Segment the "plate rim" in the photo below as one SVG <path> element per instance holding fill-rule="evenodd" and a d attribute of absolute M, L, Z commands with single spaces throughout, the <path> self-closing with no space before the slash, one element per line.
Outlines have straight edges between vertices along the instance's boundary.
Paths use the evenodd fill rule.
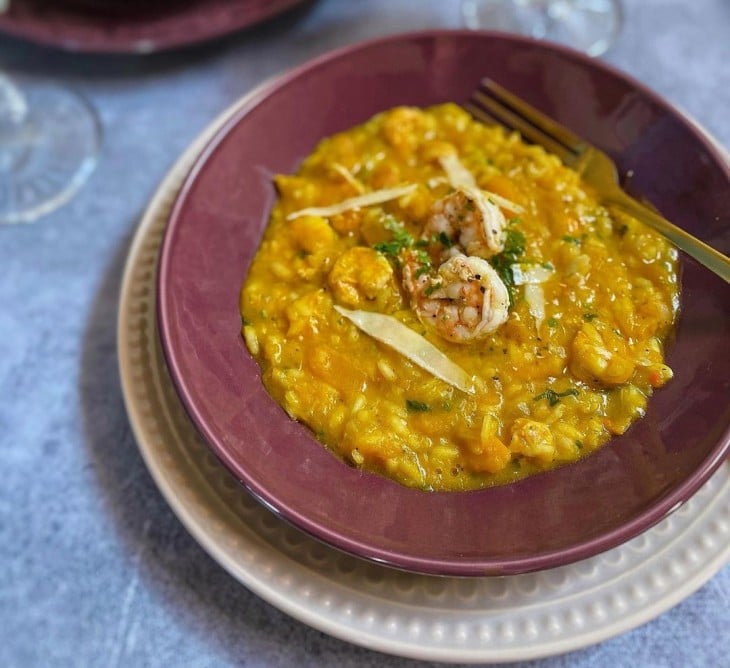
<path fill-rule="evenodd" d="M 252 91 L 209 138 L 193 163 L 178 192 L 166 226 L 160 250 L 156 285 L 158 326 L 163 354 L 177 392 L 191 419 L 210 448 L 253 496 L 275 513 L 311 535 L 339 549 L 362 558 L 414 572 L 438 575 L 480 576 L 486 573 L 513 574 L 540 570 L 577 561 L 598 554 L 629 540 L 661 521 L 689 499 L 719 467 L 730 449 L 730 423 L 726 426 L 710 453 L 693 475 L 620 526 L 561 549 L 532 553 L 528 556 L 509 559 L 468 558 L 459 560 L 403 554 L 395 550 L 334 533 L 320 522 L 299 511 L 284 506 L 248 477 L 226 450 L 217 444 L 215 435 L 200 417 L 164 332 L 171 320 L 165 311 L 167 287 L 162 280 L 170 260 L 170 240 L 190 189 L 194 187 L 198 175 L 233 128 L 265 98 L 283 88 L 291 81 L 328 63 L 358 51 L 385 43 L 464 36 L 503 40 L 559 52 L 568 57 L 604 71 L 636 88 L 651 101 L 683 121 L 686 128 L 710 155 L 730 182 L 730 167 L 718 147 L 692 119 L 645 85 L 615 67 L 564 46 L 527 37 L 492 31 L 479 31 L 464 29 L 428 29 L 371 38 L 328 51 L 269 80 L 267 86 Z M 478 494 L 485 490 L 474 490 L 462 494 Z"/>
<path fill-rule="evenodd" d="M 269 6 L 255 18 L 242 16 L 232 21 L 225 15 L 209 28 L 191 33 L 184 31 L 165 32 L 163 25 L 155 31 L 140 30 L 139 36 L 126 35 L 121 37 L 103 26 L 75 25 L 69 30 L 51 30 L 50 25 L 39 16 L 40 12 L 35 12 L 31 18 L 14 16 L 11 8 L 4 14 L 0 14 L 0 33 L 45 47 L 59 49 L 70 53 L 143 55 L 181 49 L 205 43 L 248 28 L 273 18 L 298 6 L 316 0 L 270 0 Z M 206 6 L 202 5 L 186 9 L 192 20 L 204 13 Z M 181 10 L 172 9 L 164 15 L 168 19 L 167 13 L 174 18 Z M 243 8 L 248 0 L 230 0 Z M 72 17 L 79 14 L 60 8 Z M 103 21 L 109 21 L 110 17 L 103 17 Z"/>

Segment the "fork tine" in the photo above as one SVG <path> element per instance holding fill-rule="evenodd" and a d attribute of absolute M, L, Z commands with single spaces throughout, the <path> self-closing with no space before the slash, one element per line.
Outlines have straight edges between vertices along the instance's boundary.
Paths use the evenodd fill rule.
<path fill-rule="evenodd" d="M 567 128 L 522 100 L 511 92 L 489 78 L 485 78 L 481 82 L 482 91 L 489 94 L 503 105 L 509 107 L 518 114 L 575 153 L 579 153 L 586 149 L 586 144 L 584 140 L 573 133 Z"/>
<path fill-rule="evenodd" d="M 469 103 L 464 107 L 477 118 L 489 122 L 495 121 L 499 124 L 518 131 L 524 138 L 533 143 L 540 145 L 561 159 L 561 161 L 570 166 L 576 162 L 579 156 L 549 135 L 530 123 L 522 117 L 478 90 L 473 94 Z"/>
<path fill-rule="evenodd" d="M 482 90 L 487 91 L 503 104 L 510 107 L 537 127 L 548 133 L 567 148 L 577 154 L 586 149 L 585 140 L 573 133 L 567 128 L 518 97 L 496 82 L 487 78 L 482 80 Z"/>

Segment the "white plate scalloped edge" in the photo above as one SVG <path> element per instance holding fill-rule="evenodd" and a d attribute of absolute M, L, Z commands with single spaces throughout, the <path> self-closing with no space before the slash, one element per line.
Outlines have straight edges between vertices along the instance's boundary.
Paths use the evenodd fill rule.
<path fill-rule="evenodd" d="M 210 138 L 233 112 L 272 85 L 267 81 L 236 102 L 202 133 L 172 168 L 156 192 L 139 225 L 126 264 L 119 306 L 118 349 L 120 374 L 126 407 L 142 456 L 160 491 L 188 531 L 214 559 L 251 591 L 289 615 L 327 634 L 372 649 L 408 658 L 467 663 L 494 663 L 542 658 L 592 645 L 648 622 L 689 596 L 730 561 L 730 463 L 725 463 L 695 496 L 659 524 L 627 543 L 595 557 L 568 566 L 525 575 L 496 578 L 442 578 L 401 572 L 341 553 L 291 527 L 251 497 L 207 449 L 184 412 L 167 373 L 157 338 L 154 285 L 158 250 L 171 205 L 193 161 Z"/>

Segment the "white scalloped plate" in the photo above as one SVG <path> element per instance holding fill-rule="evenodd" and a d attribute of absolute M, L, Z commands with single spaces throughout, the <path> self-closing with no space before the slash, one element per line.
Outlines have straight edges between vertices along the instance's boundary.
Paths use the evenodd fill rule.
<path fill-rule="evenodd" d="M 156 325 L 154 283 L 159 246 L 173 200 L 191 164 L 208 140 L 234 110 L 267 87 L 265 83 L 241 100 L 207 128 L 178 161 L 159 188 L 141 222 L 128 257 L 120 300 L 118 346 L 121 381 L 128 413 L 142 455 L 161 492 L 184 525 L 205 550 L 246 587 L 281 610 L 312 627 L 355 644 L 404 657 L 451 662 L 498 662 L 534 659 L 582 648 L 629 630 L 661 614 L 695 591 L 730 560 L 730 464 L 724 464 L 693 498 L 654 528 L 617 548 L 577 564 L 530 574 L 497 578 L 444 578 L 406 573 L 360 560 L 330 548 L 291 527 L 251 497 L 216 459 L 193 428 L 172 386 L 160 351 Z"/>

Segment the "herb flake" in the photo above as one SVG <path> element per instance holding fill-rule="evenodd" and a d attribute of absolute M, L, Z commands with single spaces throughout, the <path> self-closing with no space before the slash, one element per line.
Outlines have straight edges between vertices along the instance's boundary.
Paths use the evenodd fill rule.
<path fill-rule="evenodd" d="M 406 399 L 406 407 L 409 412 L 426 412 L 430 411 L 429 405 L 423 402 L 415 400 Z"/>
<path fill-rule="evenodd" d="M 515 292 L 516 289 L 512 267 L 524 253 L 526 242 L 524 234 L 518 230 L 511 229 L 507 230 L 504 249 L 498 254 L 489 259 L 489 262 L 509 291 L 510 301 L 510 307 L 514 304 Z"/>
<path fill-rule="evenodd" d="M 454 243 L 445 232 L 441 231 L 437 237 L 435 237 L 435 241 L 441 244 L 447 248 L 451 248 L 454 244 Z"/>
<path fill-rule="evenodd" d="M 396 260 L 402 250 L 412 247 L 414 244 L 413 236 L 409 233 L 401 223 L 397 222 L 394 218 L 390 217 L 384 225 L 392 234 L 393 238 L 388 241 L 379 242 L 373 245 L 373 249 Z"/>
<path fill-rule="evenodd" d="M 578 390 L 574 388 L 571 388 L 563 392 L 556 392 L 550 388 L 533 398 L 535 402 L 546 398 L 551 407 L 556 405 L 560 402 L 560 398 L 571 396 L 578 396 Z"/>

